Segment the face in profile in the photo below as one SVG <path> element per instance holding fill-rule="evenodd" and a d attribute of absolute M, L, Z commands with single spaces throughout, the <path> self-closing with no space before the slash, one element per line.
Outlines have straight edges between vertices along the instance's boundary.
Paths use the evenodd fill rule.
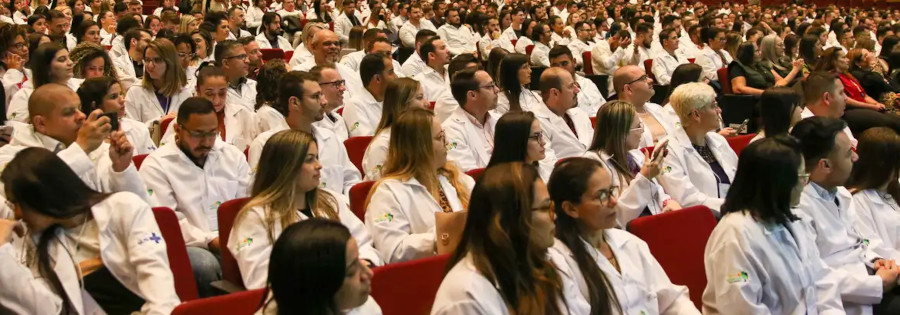
<path fill-rule="evenodd" d="M 347 241 L 346 264 L 346 270 L 343 284 L 335 296 L 335 301 L 340 309 L 345 310 L 355 308 L 364 304 L 368 298 L 371 290 L 371 279 L 373 274 L 367 265 L 360 260 L 358 246 L 356 240 L 352 237 Z"/>

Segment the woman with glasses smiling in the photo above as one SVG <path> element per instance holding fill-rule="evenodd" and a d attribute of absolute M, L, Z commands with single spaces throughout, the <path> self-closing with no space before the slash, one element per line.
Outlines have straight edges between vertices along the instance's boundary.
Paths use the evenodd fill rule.
<path fill-rule="evenodd" d="M 610 174 L 614 185 L 620 187 L 620 193 L 616 195 L 618 202 L 616 209 L 619 227 L 624 227 L 632 220 L 638 217 L 658 214 L 664 212 L 681 209 L 680 205 L 666 194 L 656 180 L 661 171 L 661 166 L 666 153 L 664 148 L 651 158 L 649 152 L 643 153 L 637 150 L 644 128 L 632 104 L 622 101 L 612 101 L 603 105 L 598 113 L 593 142 L 583 157 L 600 161 Z"/>
<path fill-rule="evenodd" d="M 127 91 L 125 101 L 127 116 L 150 125 L 157 121 L 161 121 L 167 118 L 174 118 L 182 102 L 192 96 L 192 92 L 187 86 L 187 80 L 184 68 L 179 64 L 175 47 L 169 40 L 159 39 L 150 43 L 144 50 L 144 61 L 145 73 L 141 84 L 132 86 Z"/>
<path fill-rule="evenodd" d="M 550 258 L 560 271 L 565 283 L 574 283 L 583 298 L 589 302 L 593 314 L 700 314 L 689 298 L 687 287 L 672 284 L 661 266 L 652 255 L 646 243 L 630 233 L 617 229 L 617 198 L 619 187 L 615 185 L 609 169 L 603 167 L 602 163 L 588 158 L 572 158 L 561 163 L 554 171 L 548 184 L 548 190 L 554 205 L 556 217 L 556 240 L 550 250 Z"/>

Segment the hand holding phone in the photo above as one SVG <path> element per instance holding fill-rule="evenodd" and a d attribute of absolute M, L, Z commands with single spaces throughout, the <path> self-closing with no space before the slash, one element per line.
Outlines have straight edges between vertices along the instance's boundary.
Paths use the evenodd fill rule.
<path fill-rule="evenodd" d="M 104 116 L 109 117 L 110 121 L 111 131 L 115 131 L 119 130 L 119 125 L 118 112 L 107 112 L 100 115 L 102 117 Z"/>

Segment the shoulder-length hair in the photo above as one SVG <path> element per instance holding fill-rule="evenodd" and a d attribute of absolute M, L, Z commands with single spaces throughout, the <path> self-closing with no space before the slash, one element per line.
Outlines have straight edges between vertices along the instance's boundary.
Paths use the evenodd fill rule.
<path fill-rule="evenodd" d="M 346 275 L 346 248 L 351 236 L 349 230 L 338 221 L 313 218 L 288 226 L 273 244 L 268 269 L 269 292 L 273 295 L 279 314 L 338 314 L 342 313 L 336 303 L 335 296 L 342 286 Z"/>
<path fill-rule="evenodd" d="M 853 170 L 846 186 L 856 192 L 868 189 L 877 189 L 887 183 L 887 191 L 894 200 L 900 200 L 900 184 L 897 180 L 900 169 L 900 136 L 892 129 L 885 127 L 873 127 L 862 133 L 857 149 L 859 159 L 853 166 Z"/>
<path fill-rule="evenodd" d="M 495 285 L 513 314 L 563 314 L 556 302 L 561 296 L 561 279 L 555 268 L 546 257 L 548 251 L 533 244 L 531 236 L 534 188 L 534 183 L 541 179 L 536 168 L 521 162 L 513 162 L 498 165 L 488 168 L 478 181 L 473 190 L 466 225 L 462 234 L 460 243 L 447 264 L 447 271 L 467 256 L 471 256 L 474 267 L 486 278 Z"/>
<path fill-rule="evenodd" d="M 112 60 L 106 52 L 104 48 L 96 44 L 87 42 L 83 42 L 70 52 L 70 58 L 74 64 L 73 71 L 75 78 L 84 78 L 84 73 L 87 63 L 98 58 L 103 58 L 104 62 L 104 69 L 103 76 L 116 78 L 117 76 Z"/>
<path fill-rule="evenodd" d="M 263 148 L 251 191 L 251 198 L 236 217 L 235 226 L 254 207 L 260 206 L 265 208 L 265 222 L 267 234 L 270 240 L 275 240 L 274 227 L 278 221 L 283 229 L 300 219 L 297 209 L 309 208 L 314 217 L 338 220 L 338 204 L 336 198 L 326 191 L 317 188 L 305 193 L 307 205 L 296 204 L 298 178 L 309 150 L 310 145 L 317 144 L 314 136 L 306 132 L 293 130 L 285 130 L 277 133 L 268 140 Z"/>
<path fill-rule="evenodd" d="M 756 44 L 749 42 L 743 42 L 738 45 L 736 49 L 736 55 L 734 55 L 735 59 L 743 65 L 746 66 L 751 67 L 756 65 L 756 59 L 755 61 L 756 53 Z"/>
<path fill-rule="evenodd" d="M 501 62 L 498 75 L 499 81 L 499 85 L 502 91 L 506 96 L 509 101 L 509 110 L 514 111 L 521 110 L 520 96 L 523 89 L 523 85 L 519 80 L 519 75 L 518 73 L 521 67 L 528 64 L 528 58 L 522 54 L 513 53 L 505 56 Z"/>
<path fill-rule="evenodd" d="M 90 113 L 95 110 L 100 108 L 106 95 L 113 84 L 119 84 L 115 77 L 102 76 L 104 77 L 99 77 L 87 79 L 83 82 L 77 91 L 77 93 L 81 102 L 81 109 L 82 113 Z"/>
<path fill-rule="evenodd" d="M 156 52 L 166 65 L 165 73 L 163 74 L 163 78 L 162 86 L 158 89 L 164 96 L 172 96 L 178 93 L 183 89 L 187 82 L 185 71 L 178 62 L 176 50 L 174 44 L 170 41 L 166 39 L 156 39 L 149 44 L 144 51 L 144 55 L 149 50 Z M 142 87 L 153 90 L 154 88 L 153 81 L 148 74 L 143 77 Z"/>
<path fill-rule="evenodd" d="M 799 143 L 795 138 L 785 135 L 775 135 L 752 143 L 742 151 L 735 176 L 721 209 L 723 215 L 732 212 L 747 212 L 756 220 L 760 222 L 782 224 L 798 219 L 791 211 L 791 195 L 799 179 L 798 172 L 802 157 Z"/>
<path fill-rule="evenodd" d="M 835 66 L 836 61 L 845 53 L 838 47 L 832 47 L 825 50 L 815 66 L 815 70 L 821 72 L 834 72 L 837 70 Z M 846 73 L 838 73 L 850 76 L 849 67 Z"/>
<path fill-rule="evenodd" d="M 257 85 L 257 93 L 255 109 L 257 110 L 267 103 L 270 104 L 276 101 L 278 94 L 278 83 L 281 78 L 288 70 L 285 62 L 281 59 L 276 58 L 268 61 L 261 67 L 256 77 Z"/>
<path fill-rule="evenodd" d="M 420 85 L 419 81 L 409 78 L 398 78 L 388 83 L 385 92 L 381 119 L 376 129 L 375 134 L 377 134 L 384 129 L 390 127 L 396 121 L 398 116 L 404 111 L 409 108 L 410 101 L 415 97 Z"/>
<path fill-rule="evenodd" d="M 763 122 L 763 129 L 767 137 L 782 134 L 787 134 L 791 126 L 792 115 L 795 109 L 799 106 L 800 98 L 793 88 L 781 87 L 770 88 L 765 90 L 760 97 L 760 115 Z"/>
<path fill-rule="evenodd" d="M 403 180 L 414 178 L 422 184 L 435 200 L 440 200 L 440 184 L 437 175 L 444 175 L 457 191 L 457 196 L 464 209 L 469 205 L 469 194 L 460 181 L 460 172 L 454 164 L 449 162 L 437 170 L 431 168 L 434 157 L 433 139 L 438 135 L 432 134 L 432 123 L 435 115 L 427 109 L 415 108 L 409 108 L 398 116 L 397 120 L 393 125 L 389 145 L 388 155 L 383 167 L 383 178 L 376 185 L 384 180 L 392 178 Z"/>
<path fill-rule="evenodd" d="M 195 20 L 194 16 L 193 16 L 189 14 L 182 14 L 180 18 L 180 23 L 177 29 L 177 33 L 180 34 L 189 35 L 191 31 L 190 28 L 190 24 L 194 22 Z"/>
<path fill-rule="evenodd" d="M 819 40 L 817 36 L 811 35 L 805 35 L 801 37 L 798 45 L 798 49 L 799 57 L 803 59 L 807 65 L 812 66 L 816 65 L 818 61 L 819 57 L 816 51 L 815 47 Z"/>
<path fill-rule="evenodd" d="M 489 53 L 487 65 L 488 69 L 487 70 L 491 76 L 495 83 L 499 84 L 499 73 L 500 65 L 505 56 L 509 54 L 505 49 L 498 47 L 494 47 Z"/>
<path fill-rule="evenodd" d="M 35 62 L 32 62 L 33 84 L 35 90 L 45 84 L 53 82 L 53 78 L 51 72 L 51 65 L 58 52 L 66 49 L 59 43 L 52 42 L 39 45 L 33 56 L 30 59 Z"/>
<path fill-rule="evenodd" d="M 631 130 L 631 126 L 636 116 L 636 112 L 633 105 L 624 101 L 613 100 L 603 105 L 597 113 L 595 131 L 592 143 L 587 151 L 598 152 L 602 151 L 612 156 L 613 166 L 626 183 L 630 183 L 635 175 L 628 166 L 627 158 L 628 150 L 626 141 Z"/>
<path fill-rule="evenodd" d="M 611 314 L 615 308 L 621 314 L 620 306 L 614 290 L 594 258 L 586 249 L 580 233 L 579 223 L 578 219 L 572 217 L 562 210 L 565 202 L 577 205 L 581 204 L 588 189 L 589 182 L 594 173 L 603 169 L 603 164 L 596 160 L 586 158 L 576 157 L 564 161 L 555 168 L 548 182 L 548 190 L 555 206 L 556 220 L 556 237 L 569 248 L 578 267 L 582 271 L 588 290 L 588 301 L 591 305 L 592 314 Z M 603 108 L 611 106 L 607 104 Z"/>
<path fill-rule="evenodd" d="M 493 153 L 487 167 L 489 168 L 496 165 L 509 162 L 525 162 L 527 157 L 528 140 L 531 135 L 531 127 L 536 119 L 533 113 L 529 111 L 518 111 L 505 113 L 498 121 L 495 128 L 494 143 L 495 145 Z"/>

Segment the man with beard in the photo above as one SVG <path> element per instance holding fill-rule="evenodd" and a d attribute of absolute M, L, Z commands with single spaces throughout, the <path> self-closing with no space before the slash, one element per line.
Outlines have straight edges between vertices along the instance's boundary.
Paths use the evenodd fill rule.
<path fill-rule="evenodd" d="M 465 53 L 476 53 L 475 36 L 469 27 L 461 25 L 461 20 L 458 8 L 451 8 L 446 11 L 446 24 L 442 25 L 436 32 L 447 46 L 451 55 L 455 56 Z"/>
<path fill-rule="evenodd" d="M 256 80 L 258 73 L 264 62 L 262 59 L 262 53 L 259 45 L 256 39 L 253 37 L 246 36 L 236 40 L 244 46 L 244 49 L 248 56 L 248 73 L 247 78 Z"/>
<path fill-rule="evenodd" d="M 416 41 L 418 32 L 425 29 L 433 31 L 437 31 L 432 23 L 422 17 L 422 11 L 421 6 L 415 5 L 410 7 L 409 14 L 409 20 L 404 23 L 400 30 L 400 39 L 404 47 L 412 48 L 416 48 Z"/>
<path fill-rule="evenodd" d="M 187 247 L 187 252 L 198 279 L 200 296 L 210 296 L 213 292 L 208 284 L 221 278 L 221 268 L 215 254 L 222 250 L 219 243 L 217 210 L 219 205 L 226 201 L 247 196 L 251 178 L 250 169 L 241 150 L 229 144 L 218 140 L 219 124 L 213 103 L 205 98 L 193 97 L 184 101 L 179 109 L 174 126 L 175 140 L 160 147 L 146 158 L 139 172 L 146 183 L 151 200 L 150 204 L 155 207 L 167 207 L 181 214 L 179 222 Z"/>
<path fill-rule="evenodd" d="M 308 71 L 316 65 L 327 65 L 336 68 L 341 75 L 346 81 L 346 86 L 349 93 L 347 97 L 352 98 L 356 95 L 364 92 L 365 89 L 358 73 L 354 71 L 342 64 L 337 62 L 341 48 L 338 37 L 334 32 L 324 29 L 317 32 L 313 37 L 311 46 L 312 52 L 314 58 L 292 68 L 293 71 Z"/>
<path fill-rule="evenodd" d="M 545 106 L 537 106 L 533 111 L 540 124 L 543 131 L 545 143 L 549 144 L 550 154 L 545 153 L 545 156 L 554 156 L 557 160 L 571 157 L 580 157 L 587 149 L 593 139 L 593 128 L 589 117 L 581 109 L 576 109 L 577 95 L 580 91 L 579 87 L 570 73 L 563 68 L 553 67 L 543 72 L 540 79 L 541 95 Z"/>
<path fill-rule="evenodd" d="M 570 43 L 568 47 L 573 55 L 578 66 L 582 66 L 583 64 L 582 55 L 584 51 L 593 51 L 594 43 L 590 41 L 592 40 L 590 24 L 585 22 L 577 22 L 575 26 L 577 38 Z"/>
<path fill-rule="evenodd" d="M 565 46 L 557 46 L 549 50 L 547 54 L 549 61 L 551 67 L 559 67 L 567 71 L 572 75 L 579 87 L 580 91 L 577 96 L 577 107 L 590 117 L 595 117 L 599 109 L 606 101 L 596 84 L 592 81 L 576 73 L 574 59 L 571 51 Z"/>
<path fill-rule="evenodd" d="M 359 77 L 365 82 L 365 89 L 354 95 L 346 105 L 343 114 L 350 136 L 374 136 L 376 128 L 382 117 L 383 102 L 387 85 L 396 78 L 390 56 L 385 54 L 370 54 L 364 57 L 360 65 Z"/>
<path fill-rule="evenodd" d="M 628 51 L 631 55 L 629 64 L 642 65 L 644 61 L 651 58 L 650 50 L 653 40 L 653 26 L 648 23 L 639 23 L 635 28 L 635 36 L 632 45 Z"/>
<path fill-rule="evenodd" d="M 658 54 L 654 59 L 651 70 L 657 82 L 661 85 L 669 85 L 675 70 L 679 65 L 689 63 L 688 59 L 683 55 L 679 49 L 679 42 L 678 31 L 673 28 L 665 28 L 659 35 L 659 40 L 664 51 Z"/>
<path fill-rule="evenodd" d="M 318 160 L 322 167 L 321 171 L 321 183 L 323 188 L 341 192 L 346 196 L 352 186 L 361 181 L 361 174 L 350 160 L 343 144 L 331 130 L 318 126 L 314 123 L 324 118 L 327 101 L 320 85 L 312 74 L 296 71 L 284 74 L 279 84 L 278 98 L 271 106 L 284 115 L 287 126 L 293 130 L 303 131 L 312 134 L 316 140 L 319 152 Z M 251 167 L 255 169 L 259 161 L 265 143 L 276 133 L 285 129 L 275 128 L 258 135 L 249 148 L 249 159 Z"/>
<path fill-rule="evenodd" d="M 283 35 L 283 30 L 281 24 L 282 19 L 277 13 L 271 12 L 263 14 L 262 25 L 264 28 L 262 32 L 256 36 L 256 40 L 259 45 L 259 48 L 264 49 L 281 49 L 284 51 L 292 51 L 293 47 L 287 39 Z"/>
<path fill-rule="evenodd" d="M 256 91 L 257 81 L 247 78 L 249 71 L 249 56 L 241 43 L 231 40 L 227 40 L 217 44 L 214 54 L 216 62 L 220 64 L 226 76 L 228 87 L 227 104 L 241 106 L 255 112 L 256 98 Z"/>
<path fill-rule="evenodd" d="M 356 9 L 356 4 L 354 0 L 343 0 L 343 11 L 334 23 L 334 30 L 340 39 L 341 43 L 345 44 L 349 42 L 349 38 L 350 32 L 353 27 L 362 25 L 360 19 L 355 15 Z"/>
<path fill-rule="evenodd" d="M 500 90 L 494 84 L 489 74 L 485 70 L 465 69 L 456 73 L 451 84 L 451 91 L 455 99 L 460 105 L 442 124 L 449 149 L 447 155 L 447 159 L 455 162 L 464 171 L 486 167 L 492 154 L 494 146 L 494 133 L 498 117 L 490 112 L 497 107 L 497 98 Z"/>
<path fill-rule="evenodd" d="M 244 25 L 245 19 L 245 12 L 243 8 L 239 7 L 230 7 L 227 12 L 227 16 L 229 23 L 229 33 L 227 39 L 234 40 L 243 37 L 252 36 L 252 34 L 245 30 L 240 28 Z"/>

